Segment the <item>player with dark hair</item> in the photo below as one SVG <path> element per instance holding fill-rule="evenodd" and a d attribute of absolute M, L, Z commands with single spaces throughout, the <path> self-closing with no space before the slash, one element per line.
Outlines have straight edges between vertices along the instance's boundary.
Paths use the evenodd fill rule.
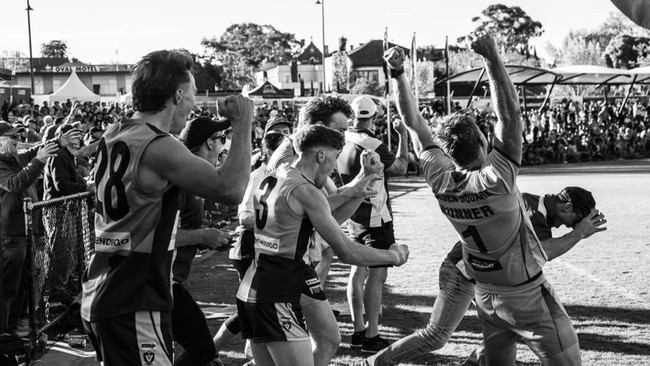
<path fill-rule="evenodd" d="M 448 254 L 439 269 L 439 292 L 434 302 L 429 321 L 426 326 L 403 338 L 361 363 L 365 366 L 383 366 L 396 365 L 409 359 L 444 347 L 460 323 L 474 296 L 474 282 L 465 271 L 462 256 L 462 245 L 459 241 Z M 522 193 L 526 210 L 535 232 L 546 252 L 550 261 L 567 252 L 579 242 L 598 232 L 606 230 L 603 226 L 606 222 L 603 215 L 595 209 L 595 201 L 591 192 L 579 187 L 566 187 L 560 193 L 539 196 L 528 193 Z M 462 365 L 467 366 L 487 366 L 487 358 L 482 343 L 468 358 Z M 574 230 L 560 237 L 552 237 L 551 229 L 563 225 Z"/>
<path fill-rule="evenodd" d="M 320 191 L 337 165 L 337 158 L 344 144 L 343 135 L 325 126 L 314 125 L 302 128 L 294 135 L 293 145 L 299 156 L 291 165 L 285 164 L 269 173 L 260 184 L 255 196 L 256 217 L 255 230 L 255 259 L 247 271 L 237 292 L 237 304 L 244 337 L 252 340 L 252 348 L 255 359 L 260 365 L 307 366 L 314 364 L 310 339 L 303 321 L 300 300 L 305 277 L 303 256 L 306 252 L 312 230 L 316 230 L 330 245 L 343 262 L 361 265 L 404 264 L 408 256 L 408 251 L 405 245 L 394 245 L 387 251 L 352 244 L 344 233 L 330 211 L 325 195 Z M 363 157 L 365 165 L 377 159 L 376 155 L 367 152 Z M 382 164 L 376 161 L 372 164 Z"/>
<path fill-rule="evenodd" d="M 442 212 L 455 227 L 462 245 L 463 262 L 468 275 L 476 281 L 475 296 L 489 359 L 492 365 L 514 365 L 516 356 L 516 341 L 522 338 L 545 365 L 579 365 L 581 361 L 577 336 L 569 318 L 541 269 L 548 257 L 534 232 L 516 184 L 522 149 L 522 125 L 517 93 L 502 63 L 494 40 L 487 33 L 473 37 L 472 49 L 484 58 L 497 118 L 492 151 L 488 153 L 488 143 L 478 128 L 464 112 L 453 114 L 443 120 L 434 135 L 421 115 L 403 74 L 404 53 L 396 48 L 389 50 L 385 56 L 397 87 L 398 107 L 411 135 L 425 173 L 426 179 L 438 201 Z"/>
<path fill-rule="evenodd" d="M 315 366 L 327 366 L 340 344 L 341 338 L 338 324 L 323 289 L 322 283 L 325 279 L 333 255 L 333 251 L 325 240 L 314 234 L 306 257 L 305 272 L 305 282 L 301 299 L 301 304 L 306 321 L 310 329 L 310 334 L 314 347 L 313 351 Z M 352 115 L 352 110 L 349 104 L 342 98 L 333 96 L 313 97 L 301 108 L 299 126 L 322 125 L 342 134 L 347 128 L 349 119 Z M 347 185 L 338 189 L 332 181 L 328 179 L 323 190 L 328 196 L 327 200 L 334 216 L 340 222 L 344 222 L 354 213 L 365 196 L 359 194 L 365 190 L 368 180 L 363 177 L 372 173 L 379 173 L 384 166 L 380 164 L 365 165 L 359 175 Z M 293 137 L 287 136 L 269 160 L 267 170 L 277 169 L 283 163 L 290 163 L 297 157 L 297 153 L 292 143 Z"/>
<path fill-rule="evenodd" d="M 172 355 L 171 313 L 172 303 L 170 274 L 178 219 L 178 198 L 179 188 L 192 194 L 227 204 L 235 204 L 241 201 L 248 180 L 251 154 L 251 128 L 254 106 L 251 100 L 242 96 L 229 96 L 220 106 L 220 114 L 231 122 L 234 131 L 232 149 L 219 171 L 203 159 L 194 155 L 179 141 L 170 134 L 179 134 L 195 104 L 196 85 L 191 70 L 194 61 L 188 53 L 177 51 L 155 51 L 146 56 L 134 66 L 133 97 L 136 111 L 132 118 L 113 125 L 106 130 L 99 143 L 95 179 L 96 185 L 95 250 L 84 275 L 81 313 L 86 331 L 105 366 L 144 365 L 148 364 L 171 365 Z"/>

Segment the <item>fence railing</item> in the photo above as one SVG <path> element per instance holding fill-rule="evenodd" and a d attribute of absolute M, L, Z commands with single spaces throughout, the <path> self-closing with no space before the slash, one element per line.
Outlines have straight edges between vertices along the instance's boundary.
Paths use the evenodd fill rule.
<path fill-rule="evenodd" d="M 94 249 L 94 195 L 91 191 L 45 201 L 33 202 L 29 198 L 25 199 L 24 206 L 27 241 L 27 259 L 25 263 L 31 275 L 28 282 L 29 310 L 29 327 L 30 355 L 33 359 L 38 353 L 42 353 L 47 342 L 47 331 L 59 324 L 65 323 L 80 327 L 78 314 L 81 290 L 81 278 L 91 253 Z"/>

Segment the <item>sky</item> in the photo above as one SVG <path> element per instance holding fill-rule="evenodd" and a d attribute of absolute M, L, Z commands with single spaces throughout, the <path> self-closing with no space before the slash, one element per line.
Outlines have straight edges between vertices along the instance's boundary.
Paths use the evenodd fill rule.
<path fill-rule="evenodd" d="M 183 48 L 199 54 L 204 50 L 200 43 L 203 38 L 220 37 L 231 24 L 247 22 L 271 25 L 282 32 L 293 33 L 298 40 L 313 41 L 318 48 L 322 48 L 322 10 L 325 18 L 325 40 L 330 50 L 337 49 L 340 36 L 346 37 L 349 45 L 357 46 L 372 39 L 382 39 L 387 26 L 389 41 L 408 47 L 415 31 L 418 46 L 432 45 L 443 48 L 447 35 L 451 44 L 455 44 L 457 38 L 467 34 L 475 28 L 471 20 L 489 5 L 497 3 L 520 6 L 531 18 L 543 23 L 544 35 L 531 40 L 543 58 L 546 41 L 558 47 L 564 36 L 572 29 L 593 29 L 603 22 L 610 12 L 618 12 L 610 0 L 395 0 L 324 0 L 324 6 L 313 0 L 176 0 L 113 0 L 109 1 L 55 0 L 29 0 L 32 8 L 31 17 L 32 48 L 34 57 L 40 57 L 40 45 L 51 40 L 63 40 L 68 44 L 69 55 L 89 64 L 135 63 L 145 54 L 154 50 Z M 26 5 L 27 0 L 4 0 L 2 6 L 2 19 L 0 23 L 0 51 L 19 51 L 29 56 L 29 44 Z"/>

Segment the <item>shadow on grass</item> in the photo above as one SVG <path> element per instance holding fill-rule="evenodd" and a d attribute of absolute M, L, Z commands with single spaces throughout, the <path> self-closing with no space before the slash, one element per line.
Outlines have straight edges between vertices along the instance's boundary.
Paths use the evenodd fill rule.
<path fill-rule="evenodd" d="M 640 309 L 629 309 L 593 306 L 566 306 L 567 312 L 576 323 L 581 349 L 602 352 L 613 352 L 634 355 L 650 355 L 650 344 L 637 342 L 625 336 L 625 329 L 621 330 L 621 335 L 601 335 L 580 331 L 587 326 L 597 326 L 605 328 L 614 328 L 613 333 L 618 328 L 642 327 L 650 322 L 650 310 Z M 384 287 L 383 314 L 379 324 L 391 330 L 382 332 L 391 343 L 427 325 L 435 297 L 423 295 L 406 295 L 395 293 L 389 285 Z M 476 312 L 468 312 L 451 338 L 450 343 L 476 345 L 482 338 L 481 328 Z M 326 290 L 327 295 L 332 303 L 347 303 L 345 283 L 347 282 L 347 265 L 334 261 Z M 350 316 L 342 316 L 338 319 L 342 332 L 342 344 L 336 356 L 362 357 L 360 350 L 349 348 L 350 336 L 353 327 Z M 448 358 L 455 363 L 463 359 L 433 353 L 415 358 L 414 363 L 425 360 L 443 363 Z M 409 310 L 415 308 L 424 309 L 419 311 Z"/>
<path fill-rule="evenodd" d="M 582 349 L 586 351 L 607 352 L 645 356 L 650 355 L 650 343 L 642 343 L 646 338 L 640 340 L 626 337 L 626 328 L 642 328 L 650 322 L 650 310 L 575 305 L 566 307 L 568 313 L 577 324 L 577 329 Z M 425 326 L 429 320 L 431 307 L 435 298 L 433 294 L 438 281 L 433 280 L 432 284 L 427 284 L 431 290 L 431 294 L 406 295 L 397 293 L 391 286 L 385 286 L 383 314 L 380 323 L 387 331 L 386 338 L 392 342 L 411 333 L 417 329 Z M 188 287 L 197 301 L 234 304 L 234 296 L 237 286 L 237 275 L 231 270 L 226 253 L 215 253 L 211 258 L 194 266 Z M 409 362 L 418 365 L 424 364 L 435 365 L 453 365 L 461 363 L 482 338 L 480 326 L 476 313 L 472 311 L 466 315 L 447 346 L 439 351 L 415 357 Z M 330 302 L 347 304 L 346 293 L 346 285 L 349 272 L 349 265 L 336 261 L 332 265 L 326 292 Z M 342 334 L 342 343 L 335 357 L 336 362 L 357 361 L 368 355 L 349 347 L 352 325 L 350 316 L 343 316 L 338 319 Z M 224 360 L 227 366 L 241 365 L 243 360 L 243 344 L 237 343 L 226 346 L 224 350 Z M 223 320 L 211 320 L 207 322 L 213 335 Z M 587 327 L 606 327 L 608 331 L 597 334 Z M 517 365 L 531 366 L 539 364 L 535 362 L 518 362 Z"/>

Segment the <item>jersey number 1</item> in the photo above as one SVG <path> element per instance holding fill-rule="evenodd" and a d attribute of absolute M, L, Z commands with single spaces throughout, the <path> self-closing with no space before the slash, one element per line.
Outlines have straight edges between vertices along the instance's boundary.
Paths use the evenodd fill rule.
<path fill-rule="evenodd" d="M 95 182 L 100 185 L 108 167 L 108 178 L 104 186 L 102 198 L 98 194 L 96 199 L 98 203 L 103 209 L 104 213 L 108 215 L 113 221 L 117 221 L 125 217 L 129 211 L 129 206 L 125 190 L 125 186 L 122 180 L 130 162 L 130 152 L 126 143 L 119 141 L 115 143 L 111 150 L 110 157 L 104 140 L 102 139 L 98 148 L 99 154 L 98 158 L 99 162 L 95 177 Z"/>
<path fill-rule="evenodd" d="M 481 252 L 486 253 L 488 251 L 479 234 L 478 231 L 475 226 L 468 226 L 466 230 L 462 232 L 463 238 L 466 238 L 471 237 L 474 242 Z"/>

